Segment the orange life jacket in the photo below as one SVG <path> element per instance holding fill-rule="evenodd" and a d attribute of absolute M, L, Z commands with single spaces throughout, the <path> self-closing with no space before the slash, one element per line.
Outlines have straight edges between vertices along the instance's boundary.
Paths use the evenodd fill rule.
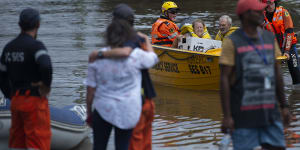
<path fill-rule="evenodd" d="M 289 50 L 292 44 L 296 44 L 297 43 L 297 39 L 294 33 L 290 33 L 286 35 L 285 34 L 286 29 L 291 28 L 293 28 L 293 23 L 290 15 L 286 9 L 285 9 L 281 6 L 278 7 L 277 6 L 272 19 L 272 23 L 271 21 L 270 23 L 266 16 L 266 12 L 264 12 L 264 20 L 265 20 L 264 24 L 264 28 L 272 32 L 276 35 L 277 40 L 280 46 L 280 48 L 285 47 L 285 50 Z M 283 45 L 284 43 L 283 43 L 285 39 L 285 45 Z"/>
<path fill-rule="evenodd" d="M 167 19 L 161 18 L 159 18 L 152 26 L 152 30 L 151 34 L 152 38 L 152 44 L 160 45 L 164 46 L 171 47 L 173 42 L 175 39 L 179 34 L 179 29 L 177 25 L 173 22 Z"/>

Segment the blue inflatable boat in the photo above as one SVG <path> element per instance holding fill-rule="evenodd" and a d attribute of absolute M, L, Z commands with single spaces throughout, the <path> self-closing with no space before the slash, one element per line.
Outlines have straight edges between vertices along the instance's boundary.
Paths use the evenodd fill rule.
<path fill-rule="evenodd" d="M 51 142 L 51 150 L 68 150 L 78 145 L 81 141 L 87 137 L 90 132 L 90 129 L 85 122 L 86 116 L 86 109 L 85 105 L 75 104 L 73 105 L 69 105 L 61 108 L 53 106 L 50 106 L 51 124 L 52 137 Z M 0 149 L 3 150 L 8 149 L 8 143 L 9 131 L 11 123 L 10 104 L 10 100 L 4 98 L 0 98 Z"/>

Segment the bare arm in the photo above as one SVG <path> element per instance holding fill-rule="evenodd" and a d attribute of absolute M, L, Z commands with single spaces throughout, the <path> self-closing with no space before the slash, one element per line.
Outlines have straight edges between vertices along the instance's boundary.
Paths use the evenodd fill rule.
<path fill-rule="evenodd" d="M 222 132 L 226 134 L 228 129 L 232 131 L 234 127 L 234 123 L 232 117 L 230 107 L 230 83 L 229 81 L 231 73 L 232 75 L 233 70 L 233 66 L 222 65 L 221 63 L 220 68 L 221 73 L 220 80 L 220 95 L 222 108 L 224 116 L 223 122 L 222 125 Z"/>
<path fill-rule="evenodd" d="M 276 85 L 276 93 L 277 99 L 280 105 L 281 110 L 282 108 L 282 112 L 283 122 L 285 126 L 287 126 L 289 125 L 292 119 L 292 116 L 289 111 L 289 106 L 286 100 L 285 99 L 284 90 L 283 88 L 284 86 L 282 77 L 281 72 L 280 66 L 278 62 L 276 62 L 275 69 Z"/>
<path fill-rule="evenodd" d="M 221 103 L 223 111 L 224 117 L 228 117 L 231 116 L 230 105 L 230 86 L 229 77 L 231 74 L 233 70 L 233 68 L 232 66 L 220 65 L 221 76 L 220 77 L 220 89 Z"/>
<path fill-rule="evenodd" d="M 179 38 L 178 40 L 179 37 L 177 35 L 177 39 L 176 37 L 173 42 L 171 47 L 174 48 L 178 48 Z"/>
<path fill-rule="evenodd" d="M 130 54 L 132 50 L 132 48 L 130 47 L 124 47 L 120 48 L 113 48 L 112 50 L 108 51 L 106 51 L 102 52 L 102 56 L 105 58 L 117 58 L 128 57 Z M 95 60 L 99 58 L 98 57 L 99 51 L 95 50 L 89 55 L 89 63 L 91 63 L 95 61 Z"/>
<path fill-rule="evenodd" d="M 276 85 L 276 95 L 280 105 L 283 106 L 287 105 L 286 104 L 284 93 L 283 86 L 284 88 L 283 81 L 280 69 L 280 65 L 276 62 L 275 69 Z"/>

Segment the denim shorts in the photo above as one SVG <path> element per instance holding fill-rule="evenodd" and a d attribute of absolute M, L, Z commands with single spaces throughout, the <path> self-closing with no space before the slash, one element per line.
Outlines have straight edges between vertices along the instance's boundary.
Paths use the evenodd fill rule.
<path fill-rule="evenodd" d="M 275 121 L 272 125 L 264 127 L 254 128 L 238 128 L 234 130 L 232 134 L 232 138 L 233 146 L 234 150 L 252 150 L 256 147 L 261 145 L 262 144 L 268 144 L 277 147 L 285 147 L 284 131 L 282 122 L 280 121 Z"/>

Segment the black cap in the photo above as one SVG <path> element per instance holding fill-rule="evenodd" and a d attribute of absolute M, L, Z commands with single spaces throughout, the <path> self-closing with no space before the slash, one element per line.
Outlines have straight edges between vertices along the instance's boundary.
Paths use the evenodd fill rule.
<path fill-rule="evenodd" d="M 22 11 L 20 15 L 19 22 L 20 28 L 21 26 L 22 30 L 30 30 L 36 28 L 38 24 L 40 21 L 40 15 L 38 11 L 34 9 L 31 8 L 27 8 L 23 10 Z"/>
<path fill-rule="evenodd" d="M 130 7 L 128 5 L 121 3 L 123 4 L 118 4 L 114 9 L 113 13 L 113 17 L 117 19 L 124 19 L 128 21 L 129 21 L 130 24 L 133 25 L 134 17 L 134 10 Z"/>

